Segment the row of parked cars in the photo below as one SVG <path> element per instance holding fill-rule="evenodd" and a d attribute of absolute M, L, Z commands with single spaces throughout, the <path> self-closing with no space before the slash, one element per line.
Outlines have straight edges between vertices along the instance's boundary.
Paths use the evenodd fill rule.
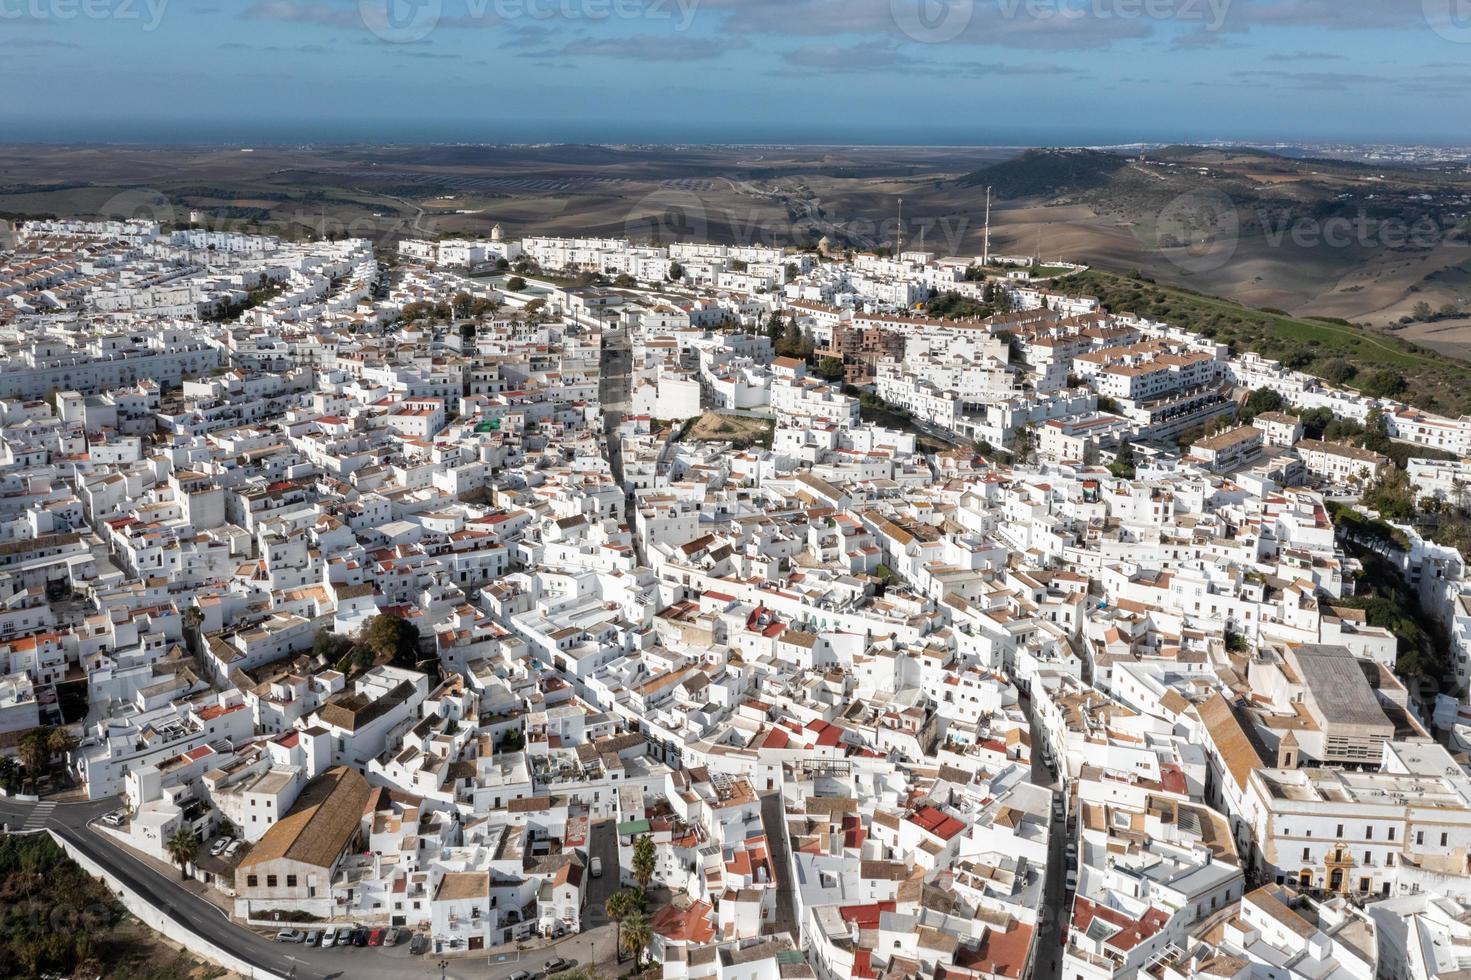
<path fill-rule="evenodd" d="M 545 960 L 543 972 L 539 976 L 547 977 L 570 969 L 574 965 L 573 961 L 561 957 Z M 525 970 L 521 970 L 511 974 L 508 980 L 533 980 L 537 975 Z"/>
<path fill-rule="evenodd" d="M 241 850 L 245 841 L 228 836 L 220 836 L 210 846 L 209 853 L 215 857 L 232 858 Z"/>
<path fill-rule="evenodd" d="M 363 947 L 393 947 L 409 938 L 409 930 L 400 928 L 372 928 L 345 926 L 322 930 L 282 929 L 276 935 L 276 942 L 299 944 L 327 948 L 348 946 Z M 415 935 L 414 940 L 421 938 Z"/>

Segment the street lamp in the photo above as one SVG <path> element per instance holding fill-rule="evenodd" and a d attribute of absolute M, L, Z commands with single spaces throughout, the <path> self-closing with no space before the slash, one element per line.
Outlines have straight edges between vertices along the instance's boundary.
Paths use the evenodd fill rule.
<path fill-rule="evenodd" d="M 441 971 L 441 980 L 445 980 L 447 968 L 449 961 L 446 959 L 442 959 L 438 965 Z"/>

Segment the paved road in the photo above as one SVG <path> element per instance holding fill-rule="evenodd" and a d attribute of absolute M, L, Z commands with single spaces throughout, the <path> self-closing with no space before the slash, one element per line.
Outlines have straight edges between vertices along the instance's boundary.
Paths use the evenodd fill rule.
<path fill-rule="evenodd" d="M 763 796 L 761 802 L 762 824 L 765 831 L 778 883 L 776 919 L 775 926 L 777 932 L 787 932 L 796 942 L 799 933 L 792 897 L 796 892 L 792 878 L 786 824 L 780 793 L 772 790 Z"/>
<path fill-rule="evenodd" d="M 327 950 L 275 942 L 229 920 L 219 908 L 197 895 L 174 875 L 160 872 L 90 826 L 90 822 L 118 805 L 116 798 L 92 803 L 68 804 L 30 804 L 0 798 L 0 822 L 14 830 L 55 832 L 172 920 L 254 966 L 292 980 L 399 980 L 440 977 L 439 956 L 411 956 L 406 945 L 387 949 L 351 947 Z M 545 949 L 501 956 L 451 956 L 444 976 L 466 980 L 503 980 L 519 970 L 537 973 L 546 959 L 562 955 L 577 965 L 600 964 L 610 973 L 616 945 L 613 927 L 603 914 L 601 897 L 590 930 Z M 593 853 L 602 854 L 605 868 L 617 869 L 616 843 L 611 823 L 605 822 L 593 827 Z M 616 870 L 593 882 L 587 912 L 594 912 L 592 895 L 611 881 L 616 887 Z"/>
<path fill-rule="evenodd" d="M 1036 959 L 1032 975 L 1033 980 L 1061 980 L 1062 946 L 1058 941 L 1064 922 L 1071 916 L 1071 908 L 1066 893 L 1065 880 L 1067 829 L 1066 819 L 1053 816 L 1049 839 L 1049 857 L 1044 879 L 1043 915 L 1036 950 Z M 1040 758 L 1044 737 L 1031 710 L 1030 699 L 1023 696 L 1020 702 L 1029 719 L 1033 757 L 1031 780 L 1034 784 L 1058 791 L 1059 785 Z"/>

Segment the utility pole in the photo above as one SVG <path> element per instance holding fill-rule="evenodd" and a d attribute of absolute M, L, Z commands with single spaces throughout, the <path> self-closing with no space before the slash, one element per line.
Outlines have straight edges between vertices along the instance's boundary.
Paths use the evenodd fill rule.
<path fill-rule="evenodd" d="M 894 259 L 897 260 L 902 250 L 902 229 L 903 225 L 902 210 L 902 204 L 903 202 L 902 197 L 898 199 L 898 223 L 896 227 L 896 242 Z"/>
<path fill-rule="evenodd" d="M 983 253 L 983 266 L 989 265 L 989 255 L 990 239 L 989 235 L 992 187 L 989 184 L 986 189 L 986 198 L 984 232 Z"/>

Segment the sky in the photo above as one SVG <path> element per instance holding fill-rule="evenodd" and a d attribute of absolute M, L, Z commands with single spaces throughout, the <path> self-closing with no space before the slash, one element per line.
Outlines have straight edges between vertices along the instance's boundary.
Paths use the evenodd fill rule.
<path fill-rule="evenodd" d="M 1028 145 L 1212 140 L 1471 143 L 1471 0 L 0 0 L 0 141 L 275 142 L 779 142 Z"/>

